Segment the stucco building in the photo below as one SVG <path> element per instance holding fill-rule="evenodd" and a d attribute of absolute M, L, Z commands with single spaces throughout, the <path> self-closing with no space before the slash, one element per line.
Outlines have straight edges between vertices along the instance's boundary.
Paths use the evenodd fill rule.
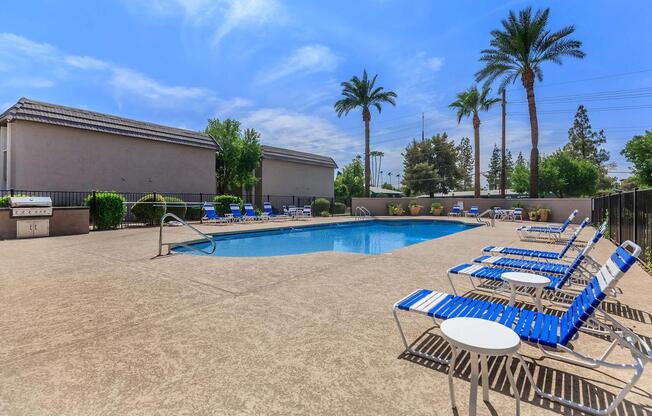
<path fill-rule="evenodd" d="M 69 191 L 112 190 L 125 192 L 198 193 L 211 194 L 216 192 L 215 173 L 215 153 L 217 149 L 213 140 L 206 134 L 79 109 L 22 98 L 16 104 L 0 115 L 0 189 L 10 189 L 40 191 Z M 259 201 L 262 195 L 314 197 L 318 196 L 333 197 L 333 176 L 336 165 L 332 158 L 263 145 L 263 160 L 256 173 L 260 180 L 250 196 L 252 200 Z"/>

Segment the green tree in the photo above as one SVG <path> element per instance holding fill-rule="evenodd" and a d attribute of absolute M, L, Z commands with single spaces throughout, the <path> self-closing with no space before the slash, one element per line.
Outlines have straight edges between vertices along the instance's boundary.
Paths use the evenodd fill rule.
<path fill-rule="evenodd" d="M 508 148 L 506 151 L 505 161 L 506 179 L 506 185 L 505 183 L 506 188 L 510 188 L 511 186 L 511 178 L 514 168 L 514 161 L 510 150 Z"/>
<path fill-rule="evenodd" d="M 529 169 L 522 154 L 523 153 L 519 153 L 517 160 L 510 178 L 510 186 L 515 192 L 520 193 L 526 193 L 529 189 L 529 182 L 530 174 Z"/>
<path fill-rule="evenodd" d="M 601 166 L 609 160 L 610 154 L 605 150 L 599 147 L 607 141 L 603 130 L 597 131 L 593 131 L 591 126 L 586 108 L 580 104 L 575 115 L 573 125 L 568 132 L 569 143 L 564 146 L 564 150 L 574 157 L 579 159 L 588 160 L 596 164 Z"/>
<path fill-rule="evenodd" d="M 502 156 L 501 151 L 495 144 L 494 146 L 487 171 L 484 175 L 487 180 L 489 190 L 493 190 L 498 189 L 500 183 L 501 169 L 501 160 Z"/>
<path fill-rule="evenodd" d="M 337 174 L 334 185 L 335 197 L 339 200 L 345 200 L 352 197 L 359 197 L 363 195 L 364 189 L 364 170 L 360 156 L 358 155 L 348 164 L 343 167 L 342 171 Z"/>
<path fill-rule="evenodd" d="M 404 176 L 403 183 L 411 195 L 417 193 L 428 193 L 431 197 L 436 192 L 446 193 L 455 188 L 461 177 L 459 170 L 456 164 L 457 156 L 457 150 L 453 141 L 448 140 L 447 133 L 435 135 L 431 138 L 418 141 L 414 140 L 407 146 L 403 154 L 404 158 Z"/>
<path fill-rule="evenodd" d="M 487 111 L 495 104 L 501 100 L 497 98 L 488 98 L 489 92 L 489 87 L 484 87 L 480 93 L 474 84 L 466 91 L 457 94 L 457 100 L 450 104 L 449 107 L 456 109 L 456 113 L 459 124 L 463 118 L 472 116 L 474 131 L 474 142 L 475 154 L 474 158 L 475 164 L 475 178 L 474 193 L 476 198 L 480 198 L 480 119 L 478 113 L 481 111 Z"/>
<path fill-rule="evenodd" d="M 262 156 L 262 148 L 259 141 L 261 135 L 253 129 L 246 129 L 243 134 L 239 121 L 232 119 L 218 120 L 220 119 L 209 119 L 205 131 L 216 143 L 218 147 L 216 154 L 216 171 L 217 193 L 223 194 L 233 188 L 240 187 L 252 188 L 258 180 L 252 173 L 260 164 Z"/>
<path fill-rule="evenodd" d="M 457 145 L 458 161 L 457 165 L 461 175 L 461 186 L 462 190 L 467 191 L 471 189 L 472 183 L 472 175 L 474 167 L 473 168 L 474 163 L 470 141 L 468 137 L 462 137 L 458 146 Z"/>
<path fill-rule="evenodd" d="M 343 98 L 337 101 L 334 106 L 338 116 L 346 115 L 355 108 L 361 108 L 362 112 L 362 117 L 365 128 L 365 142 L 364 183 L 364 196 L 368 197 L 371 179 L 370 164 L 370 130 L 371 114 L 370 107 L 375 107 L 380 114 L 382 108 L 382 104 L 388 103 L 394 106 L 396 105 L 395 99 L 398 95 L 392 91 L 384 91 L 384 87 L 376 87 L 375 84 L 378 74 L 369 80 L 365 69 L 361 79 L 354 75 L 349 82 L 341 82 Z"/>
<path fill-rule="evenodd" d="M 626 143 L 625 147 L 621 152 L 633 166 L 633 173 L 639 186 L 652 186 L 652 130 L 647 130 L 644 135 L 635 136 Z"/>
<path fill-rule="evenodd" d="M 565 151 L 557 150 L 555 153 L 542 159 L 540 172 L 541 188 L 542 193 L 551 193 L 560 198 L 569 197 L 590 196 L 596 193 L 600 173 L 597 165 L 587 160 L 577 159 Z"/>
<path fill-rule="evenodd" d="M 546 62 L 562 64 L 562 57 L 584 58 L 585 54 L 581 49 L 581 41 L 567 38 L 576 30 L 573 25 L 554 31 L 548 30 L 549 9 L 538 10 L 533 14 L 530 6 L 518 12 L 518 17 L 514 11 L 510 11 L 507 19 L 502 21 L 503 30 L 495 30 L 491 32 L 490 48 L 482 51 L 480 60 L 486 64 L 476 75 L 476 81 L 485 80 L 489 85 L 501 76 L 500 90 L 520 78 L 526 91 L 531 131 L 530 178 L 530 197 L 538 197 L 538 169 L 539 155 L 538 148 L 539 134 L 534 89 L 535 79 L 542 82 L 543 76 L 542 64 Z"/>
<path fill-rule="evenodd" d="M 381 187 L 384 189 L 389 190 L 394 190 L 394 188 L 390 183 L 386 182 L 384 183 L 383 183 Z"/>

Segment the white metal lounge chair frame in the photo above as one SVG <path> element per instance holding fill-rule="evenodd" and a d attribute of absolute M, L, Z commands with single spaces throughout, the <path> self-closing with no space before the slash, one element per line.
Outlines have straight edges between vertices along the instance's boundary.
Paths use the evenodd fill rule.
<path fill-rule="evenodd" d="M 597 409 L 544 391 L 536 385 L 536 381 L 533 376 L 520 353 L 516 353 L 527 377 L 537 394 L 549 400 L 554 401 L 590 414 L 599 415 L 608 415 L 618 406 L 640 378 L 647 362 L 652 360 L 652 350 L 643 339 L 620 323 L 604 311 L 602 302 L 584 322 L 591 326 L 602 327 L 604 331 L 612 341 L 602 354 L 596 358 L 578 352 L 561 344 L 557 344 L 557 348 L 560 352 L 567 353 L 570 357 L 565 356 L 548 350 L 539 343 L 535 344 L 543 355 L 554 359 L 589 368 L 597 368 L 602 367 L 625 370 L 633 370 L 633 375 L 618 394 L 606 408 Z M 604 294 L 608 296 L 624 273 L 610 258 L 596 275 Z M 446 365 L 451 364 L 449 360 L 416 350 L 409 345 L 403 331 L 397 312 L 399 304 L 405 297 L 394 304 L 393 313 L 400 335 L 405 347 L 405 351 L 413 355 L 431 360 Z M 619 363 L 606 361 L 617 345 L 630 351 L 632 363 Z M 638 257 L 641 251 L 640 247 L 630 241 L 625 241 L 621 247 L 630 249 L 633 256 Z M 434 325 L 439 327 L 441 321 L 433 316 Z M 602 314 L 602 323 L 594 317 L 597 313 Z M 572 337 L 573 342 L 579 337 L 579 331 Z M 524 341 L 531 345 L 530 341 Z"/>
<path fill-rule="evenodd" d="M 569 223 L 564 230 L 558 231 L 564 224 L 550 224 L 538 226 L 525 226 L 519 227 L 516 231 L 521 241 L 540 241 L 542 240 L 550 242 L 556 242 L 562 239 L 564 234 L 567 232 L 573 232 L 576 228 L 571 222 L 577 217 L 578 209 L 574 209 L 567 219 Z"/>

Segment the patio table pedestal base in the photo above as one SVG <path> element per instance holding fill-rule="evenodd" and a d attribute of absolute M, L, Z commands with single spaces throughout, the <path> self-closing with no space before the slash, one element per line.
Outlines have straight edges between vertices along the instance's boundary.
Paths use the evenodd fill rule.
<path fill-rule="evenodd" d="M 454 318 L 444 321 L 441 325 L 441 332 L 452 348 L 452 356 L 449 367 L 448 380 L 452 407 L 456 408 L 453 378 L 454 367 L 460 351 L 466 351 L 470 354 L 471 376 L 471 385 L 469 403 L 469 416 L 475 416 L 477 408 L 477 392 L 480 373 L 482 378 L 483 400 L 489 401 L 489 382 L 488 377 L 489 371 L 487 361 L 488 356 L 506 356 L 505 369 L 516 403 L 516 414 L 520 415 L 520 399 L 511 368 L 514 353 L 518 351 L 520 344 L 520 339 L 516 333 L 509 328 L 495 322 L 476 318 Z"/>

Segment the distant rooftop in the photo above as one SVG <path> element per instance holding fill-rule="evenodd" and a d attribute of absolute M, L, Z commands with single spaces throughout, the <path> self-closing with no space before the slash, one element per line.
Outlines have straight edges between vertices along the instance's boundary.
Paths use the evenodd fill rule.
<path fill-rule="evenodd" d="M 267 145 L 263 145 L 263 159 L 273 159 L 305 164 L 337 168 L 337 164 L 331 157 L 318 155 L 310 153 L 286 149 Z"/>

